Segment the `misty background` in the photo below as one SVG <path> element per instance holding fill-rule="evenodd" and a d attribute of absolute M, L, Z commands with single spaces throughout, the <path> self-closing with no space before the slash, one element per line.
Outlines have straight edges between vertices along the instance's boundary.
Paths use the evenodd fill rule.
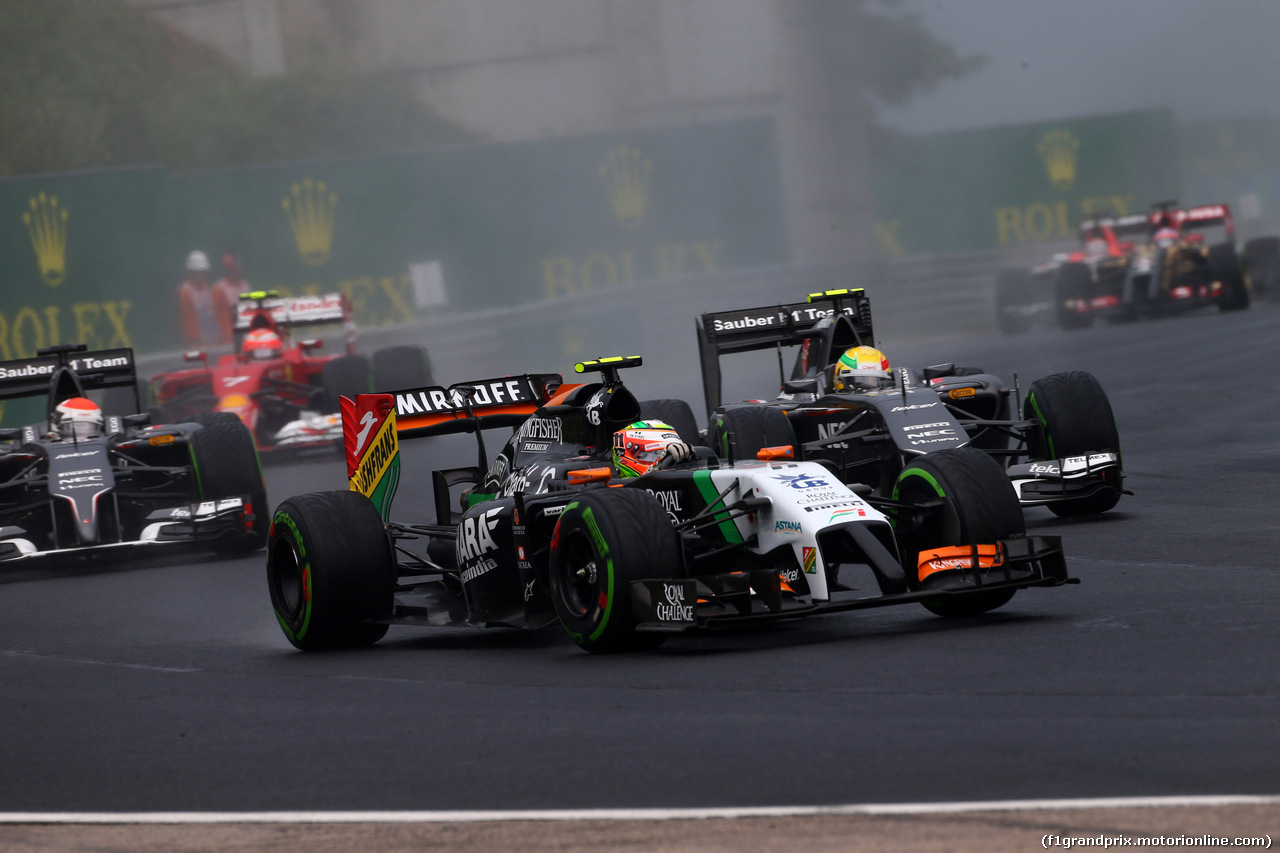
<path fill-rule="evenodd" d="M 699 397 L 692 318 L 698 313 L 801 300 L 817 287 L 865 285 L 875 301 L 879 336 L 891 347 L 952 331 L 992 331 L 991 276 L 1000 265 L 1032 263 L 1071 242 L 1075 221 L 1095 206 L 1130 213 L 1164 198 L 1233 204 L 1242 236 L 1280 231 L 1280 111 L 1275 90 L 1280 7 L 1264 0 L 1072 0 L 60 0 L 8 0 L 0 9 L 0 359 L 21 358 L 52 342 L 135 347 L 158 370 L 181 348 L 174 295 L 188 250 L 236 251 L 251 284 L 297 294 L 343 291 L 353 302 L 364 343 L 425 343 L 444 384 L 523 370 L 571 372 L 573 360 L 624 351 L 646 355 L 652 368 L 633 378 L 641 395 Z"/>

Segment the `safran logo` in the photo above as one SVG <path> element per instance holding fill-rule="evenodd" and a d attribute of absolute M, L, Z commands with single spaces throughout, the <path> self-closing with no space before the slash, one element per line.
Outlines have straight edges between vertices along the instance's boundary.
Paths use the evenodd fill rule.
<path fill-rule="evenodd" d="M 37 261 L 42 279 L 48 286 L 55 287 L 61 284 L 65 278 L 67 224 L 68 211 L 60 207 L 57 197 L 42 192 L 29 199 L 29 210 L 22 213 L 22 219 L 27 229 Z"/>
<path fill-rule="evenodd" d="M 618 221 L 626 230 L 637 230 L 643 223 L 646 213 L 652 163 L 640 150 L 621 145 L 609 152 L 604 163 L 599 168 L 599 172 L 605 181 L 609 202 Z"/>
<path fill-rule="evenodd" d="M 1062 191 L 1070 190 L 1074 184 L 1080 143 L 1066 131 L 1057 129 L 1046 134 L 1037 146 L 1037 150 L 1044 166 L 1048 179 L 1055 189 Z"/>
<path fill-rule="evenodd" d="M 334 210 L 337 199 L 336 193 L 330 192 L 323 182 L 308 178 L 292 186 L 290 194 L 283 199 L 281 205 L 288 218 L 300 257 L 308 266 L 319 267 L 326 263 L 330 256 L 334 224 Z"/>

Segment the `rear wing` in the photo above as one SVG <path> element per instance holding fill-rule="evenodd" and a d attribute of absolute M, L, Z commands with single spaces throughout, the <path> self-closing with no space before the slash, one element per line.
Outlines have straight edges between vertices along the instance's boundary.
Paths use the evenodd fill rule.
<path fill-rule="evenodd" d="M 1079 224 L 1079 235 L 1081 240 L 1086 239 L 1096 226 L 1110 229 L 1117 238 L 1133 237 L 1137 236 L 1142 237 L 1149 235 L 1151 230 L 1152 218 L 1150 214 L 1133 214 L 1117 217 L 1109 217 L 1084 220 Z"/>
<path fill-rule="evenodd" d="M 337 292 L 320 295 L 282 297 L 275 291 L 256 291 L 240 294 L 240 300 L 233 309 L 235 313 L 233 326 L 238 350 L 244 334 L 256 328 L 267 327 L 287 333 L 294 329 L 323 325 L 342 324 L 349 353 L 355 353 L 355 327 L 350 304 L 345 294 Z"/>
<path fill-rule="evenodd" d="M 518 426 L 548 401 L 563 382 L 560 374 L 526 374 L 459 384 L 447 387 L 433 386 L 382 393 L 356 395 L 355 399 L 340 398 L 345 458 L 350 489 L 360 492 L 373 501 L 384 521 L 388 520 L 390 507 L 399 479 L 399 439 L 474 431 L 477 435 L 480 459 L 484 463 L 484 445 L 480 432 L 486 429 Z"/>
<path fill-rule="evenodd" d="M 136 388 L 137 377 L 133 349 L 123 348 L 90 352 L 84 344 L 74 345 L 62 345 L 38 349 L 36 357 L 0 362 L 0 400 L 45 395 L 56 396 L 55 385 L 62 387 L 69 381 L 79 391 L 69 392 L 64 396 L 77 396 L 81 390 L 130 386 Z M 64 381 L 59 368 L 66 368 L 75 378 Z"/>
<path fill-rule="evenodd" d="M 1109 227 L 1117 237 L 1149 236 L 1163 215 L 1169 216 L 1177 227 L 1183 230 L 1203 229 L 1220 225 L 1225 227 L 1229 239 L 1234 239 L 1234 223 L 1228 204 L 1214 204 L 1182 209 L 1165 206 L 1151 213 L 1135 214 L 1117 217 L 1090 219 L 1082 221 L 1079 226 L 1080 239 L 1085 239 L 1096 226 Z"/>
<path fill-rule="evenodd" d="M 869 299 L 862 288 L 833 290 L 810 294 L 806 302 L 776 305 L 744 310 L 707 313 L 695 321 L 698 337 L 700 364 L 708 416 L 721 404 L 721 386 L 720 355 L 801 344 L 814 335 L 814 327 L 825 318 L 839 314 L 848 318 L 857 344 L 873 345 L 874 333 Z"/>

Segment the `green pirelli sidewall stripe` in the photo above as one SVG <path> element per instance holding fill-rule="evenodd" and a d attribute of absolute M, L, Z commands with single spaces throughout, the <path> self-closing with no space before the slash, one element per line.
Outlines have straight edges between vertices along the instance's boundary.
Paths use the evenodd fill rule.
<path fill-rule="evenodd" d="M 711 472 L 707 470 L 698 470 L 693 472 L 693 479 L 704 501 L 708 505 L 717 500 L 719 492 L 712 479 Z M 732 519 L 722 519 L 718 525 L 722 535 L 727 543 L 734 544 L 741 543 L 743 539 L 740 531 Z M 716 512 L 717 516 L 723 512 L 723 507 Z"/>
<path fill-rule="evenodd" d="M 892 497 L 895 501 L 899 499 L 901 483 L 906 477 L 918 477 L 927 481 L 939 497 L 946 497 L 945 491 L 931 473 L 918 468 L 909 468 L 900 475 L 892 493 Z M 895 508 L 890 519 L 891 525 L 896 526 L 897 518 L 897 512 Z"/>
<path fill-rule="evenodd" d="M 291 530 L 293 540 L 303 564 L 303 588 L 302 593 L 305 601 L 303 622 L 296 633 L 289 627 L 284 618 L 279 612 L 274 611 L 279 623 L 286 636 L 292 640 L 301 639 L 305 637 L 309 627 L 310 618 L 312 614 L 311 577 L 309 561 L 306 556 L 305 545 L 295 522 L 287 513 L 277 512 L 273 518 L 272 525 L 279 523 Z"/>
<path fill-rule="evenodd" d="M 1048 431 L 1047 424 L 1034 395 L 1029 393 L 1027 400 L 1034 410 L 1044 432 L 1047 442 L 1050 458 L 1054 459 L 1058 458 L 1056 452 L 1052 435 Z"/>
<path fill-rule="evenodd" d="M 196 460 L 194 452 L 194 442 L 188 442 L 187 447 L 196 483 L 198 496 L 203 500 L 204 496 L 199 466 Z"/>
<path fill-rule="evenodd" d="M 582 511 L 582 516 L 605 564 L 607 583 L 606 597 L 607 602 L 600 622 L 587 639 L 594 641 L 598 639 L 607 628 L 610 617 L 615 604 L 614 590 L 615 576 L 613 561 L 606 541 L 598 526 L 591 509 L 588 507 Z"/>

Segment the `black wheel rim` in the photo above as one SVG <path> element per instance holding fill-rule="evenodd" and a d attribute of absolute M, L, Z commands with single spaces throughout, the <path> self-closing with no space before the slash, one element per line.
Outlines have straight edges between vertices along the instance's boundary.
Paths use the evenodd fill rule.
<path fill-rule="evenodd" d="M 563 572 L 560 598 L 568 613 L 578 618 L 585 618 L 597 604 L 601 568 L 595 550 L 586 534 L 579 530 L 574 530 L 567 535 L 560 546 Z"/>
<path fill-rule="evenodd" d="M 273 589 L 278 604 L 284 616 L 290 620 L 294 620 L 302 610 L 304 603 L 303 567 L 293 542 L 286 538 L 276 539 L 271 552 L 271 570 Z"/>

